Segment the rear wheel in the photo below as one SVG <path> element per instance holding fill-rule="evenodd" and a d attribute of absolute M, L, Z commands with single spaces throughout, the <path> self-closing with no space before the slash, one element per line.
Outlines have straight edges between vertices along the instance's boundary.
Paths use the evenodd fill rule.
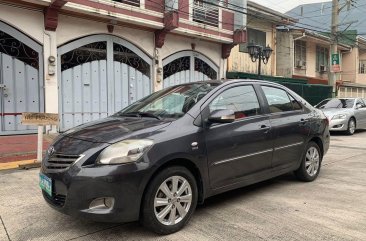
<path fill-rule="evenodd" d="M 351 118 L 348 123 L 347 132 L 348 135 L 353 135 L 355 132 L 356 126 L 356 122 L 354 118 Z"/>
<path fill-rule="evenodd" d="M 140 221 L 147 228 L 159 234 L 169 234 L 179 231 L 188 222 L 196 207 L 198 196 L 197 185 L 194 177 L 188 169 L 178 166 L 170 167 L 163 170 L 153 179 L 146 192 L 143 202 L 142 216 Z"/>
<path fill-rule="evenodd" d="M 303 181 L 310 182 L 316 179 L 319 174 L 321 165 L 322 157 L 319 146 L 314 142 L 309 142 L 306 148 L 306 150 L 302 161 L 300 166 L 295 172 L 295 174 L 298 178 L 299 179 Z"/>

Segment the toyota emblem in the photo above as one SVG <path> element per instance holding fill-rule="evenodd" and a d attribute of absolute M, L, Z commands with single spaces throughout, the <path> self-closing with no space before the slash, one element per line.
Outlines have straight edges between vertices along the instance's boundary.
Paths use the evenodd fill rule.
<path fill-rule="evenodd" d="M 48 155 L 51 156 L 54 154 L 55 150 L 56 149 L 52 146 L 50 146 L 48 150 Z"/>

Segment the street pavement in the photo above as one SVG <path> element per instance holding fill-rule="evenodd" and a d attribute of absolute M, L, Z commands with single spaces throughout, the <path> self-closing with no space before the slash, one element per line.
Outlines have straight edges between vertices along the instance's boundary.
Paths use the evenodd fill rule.
<path fill-rule="evenodd" d="M 324 159 L 320 175 L 316 181 L 311 183 L 298 182 L 293 175 L 289 174 L 254 185 L 219 195 L 208 199 L 203 205 L 198 207 L 189 224 L 180 232 L 166 236 L 159 236 L 146 230 L 137 223 L 119 224 L 99 223 L 73 218 L 59 213 L 50 208 L 43 199 L 38 184 L 38 170 L 18 171 L 0 171 L 0 241 L 19 240 L 120 240 L 247 240 L 366 240 L 366 131 L 356 133 L 353 137 L 338 134 L 331 137 L 331 147 Z"/>

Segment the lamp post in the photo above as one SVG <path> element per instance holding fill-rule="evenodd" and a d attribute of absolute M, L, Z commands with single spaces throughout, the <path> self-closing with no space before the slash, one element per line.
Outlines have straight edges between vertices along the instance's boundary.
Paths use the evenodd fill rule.
<path fill-rule="evenodd" d="M 249 54 L 252 62 L 256 62 L 258 58 L 259 59 L 258 64 L 258 76 L 260 76 L 261 72 L 261 62 L 263 61 L 264 64 L 267 64 L 269 59 L 271 55 L 273 50 L 267 44 L 267 47 L 263 47 L 259 45 L 255 45 L 254 43 L 249 43 L 247 47 L 248 51 Z"/>

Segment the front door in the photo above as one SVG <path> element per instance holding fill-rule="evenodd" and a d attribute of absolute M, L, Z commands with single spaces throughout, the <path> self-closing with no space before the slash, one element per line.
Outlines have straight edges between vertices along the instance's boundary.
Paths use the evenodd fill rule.
<path fill-rule="evenodd" d="M 309 125 L 308 127 L 310 117 L 308 112 L 289 94 L 284 90 L 280 88 L 268 86 L 262 86 L 262 89 L 267 100 L 270 114 L 270 121 L 273 132 L 273 135 L 275 139 L 272 166 L 276 169 L 288 168 L 297 164 L 303 153 L 310 130 Z"/>
<path fill-rule="evenodd" d="M 124 108 L 130 104 L 146 96 L 151 93 L 151 69 L 152 59 L 131 43 L 117 37 L 106 35 L 93 35 L 75 41 L 58 48 L 58 51 L 61 73 L 60 89 L 60 131 L 64 131 L 75 126 L 95 120 L 106 117 Z"/>
<path fill-rule="evenodd" d="M 226 124 L 213 124 L 206 128 L 205 134 L 210 180 L 212 188 L 218 188 L 242 181 L 251 176 L 270 169 L 272 156 L 272 144 L 269 118 L 261 113 L 263 112 L 258 100 L 256 93 L 252 85 L 238 85 L 226 89 L 214 97 L 209 105 L 204 109 L 203 114 L 207 116 L 215 110 L 226 109 L 234 110 L 236 120 L 232 123 Z"/>
<path fill-rule="evenodd" d="M 21 124 L 21 116 L 23 112 L 44 112 L 43 93 L 43 79 L 42 72 L 43 66 L 42 61 L 42 47 L 31 39 L 15 29 L 1 22 L 0 23 L 0 135 L 23 134 L 36 132 L 36 127 L 32 126 L 25 126 Z"/>

